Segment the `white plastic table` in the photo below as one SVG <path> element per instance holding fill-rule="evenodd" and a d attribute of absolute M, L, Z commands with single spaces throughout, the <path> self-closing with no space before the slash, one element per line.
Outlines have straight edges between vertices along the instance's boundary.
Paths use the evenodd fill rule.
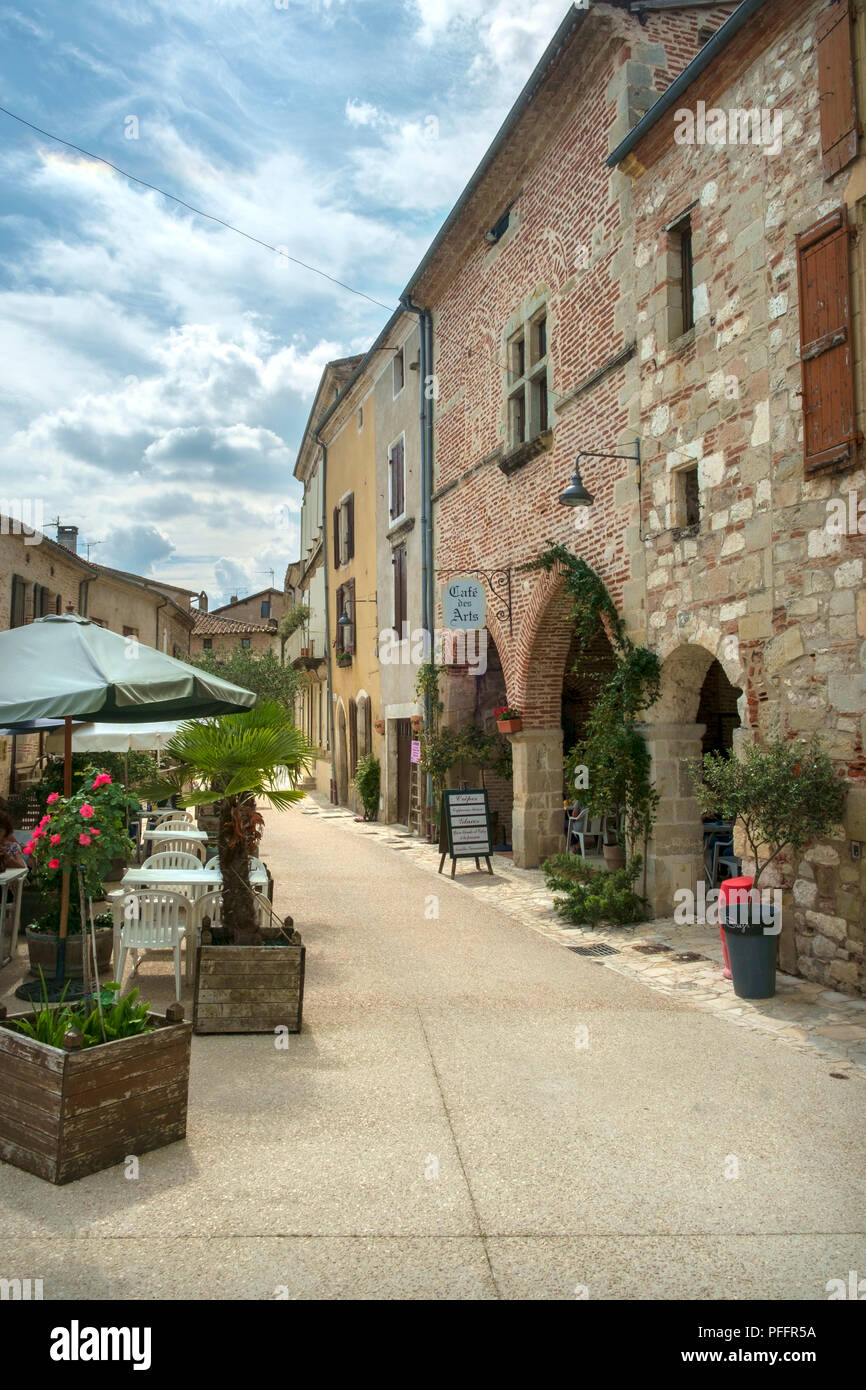
<path fill-rule="evenodd" d="M 206 890 L 210 887 L 217 888 L 222 886 L 222 875 L 219 869 L 207 872 L 203 869 L 148 869 L 131 865 L 126 871 L 121 882 L 124 887 L 137 887 L 141 888 L 162 887 L 168 889 L 182 888 L 189 885 Z M 267 872 L 263 869 L 251 869 L 249 876 L 251 885 L 256 888 L 267 888 Z"/>

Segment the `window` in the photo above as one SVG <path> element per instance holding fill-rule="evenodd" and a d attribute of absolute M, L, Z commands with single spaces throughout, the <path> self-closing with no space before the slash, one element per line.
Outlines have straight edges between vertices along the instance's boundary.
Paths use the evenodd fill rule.
<path fill-rule="evenodd" d="M 486 233 L 485 238 L 488 243 L 495 244 L 499 241 L 509 227 L 510 221 L 510 205 Z"/>
<path fill-rule="evenodd" d="M 130 626 L 123 626 L 122 631 L 122 635 L 125 637 L 131 637 L 138 638 L 139 634 L 138 629 Z"/>
<path fill-rule="evenodd" d="M 694 277 L 691 215 L 681 217 L 667 229 L 668 237 L 668 252 L 666 269 L 668 280 L 668 340 L 673 343 L 694 327 Z"/>
<path fill-rule="evenodd" d="M 700 501 L 698 467 L 694 465 L 676 471 L 675 476 L 674 517 L 675 525 L 680 528 L 698 527 L 700 523 Z"/>
<path fill-rule="evenodd" d="M 203 649 L 206 651 L 211 651 L 213 646 L 213 642 L 211 638 L 203 638 Z"/>
<path fill-rule="evenodd" d="M 796 238 L 799 286 L 800 348 L 804 426 L 804 465 L 806 474 L 831 465 L 847 466 L 853 459 L 855 439 L 854 388 L 851 338 L 849 236 L 845 207 L 836 210 Z"/>
<path fill-rule="evenodd" d="M 357 428 L 359 433 L 363 430 L 363 406 L 359 406 L 357 413 Z"/>
<path fill-rule="evenodd" d="M 251 638 L 245 637 L 241 639 L 241 647 L 244 649 L 249 649 L 251 645 Z"/>
<path fill-rule="evenodd" d="M 338 587 L 336 594 L 336 647 L 338 654 L 342 652 L 353 653 L 355 649 L 354 638 L 355 633 L 354 612 L 354 580 Z M 341 624 L 339 620 L 344 612 L 349 619 L 349 624 Z"/>
<path fill-rule="evenodd" d="M 62 596 L 58 593 L 55 598 L 55 609 L 54 607 L 55 614 L 62 614 Z"/>
<path fill-rule="evenodd" d="M 548 395 L 548 337 L 546 313 L 541 312 L 528 321 L 508 342 L 508 423 L 509 447 L 515 448 L 536 438 L 550 429 Z"/>
<path fill-rule="evenodd" d="M 260 612 L 260 616 L 266 619 L 270 617 L 271 613 L 271 605 L 270 600 L 265 600 L 261 602 Z"/>
<path fill-rule="evenodd" d="M 819 101 L 822 159 L 825 178 L 831 178 L 856 157 L 858 145 L 858 127 L 852 53 L 852 18 L 850 0 L 838 0 L 822 16 L 817 27 Z"/>
<path fill-rule="evenodd" d="M 403 640 L 408 635 L 408 631 L 404 631 L 404 626 L 408 629 L 407 555 L 406 545 L 402 544 L 394 548 L 392 555 L 392 562 L 394 569 L 394 626 L 399 640 Z"/>
<path fill-rule="evenodd" d="M 393 396 L 396 397 L 403 389 L 405 382 L 405 372 L 404 351 L 401 347 L 395 354 L 393 361 Z"/>
<path fill-rule="evenodd" d="M 353 779 L 357 771 L 358 757 L 358 714 L 356 700 L 350 697 L 348 713 L 349 739 L 349 777 Z"/>
<path fill-rule="evenodd" d="M 349 494 L 334 510 L 333 514 L 334 528 L 334 567 L 338 568 L 351 560 L 354 554 L 354 494 Z"/>
<path fill-rule="evenodd" d="M 405 471 L 404 436 L 390 447 L 388 452 L 389 508 L 389 515 L 392 523 L 403 517 L 405 510 Z"/>

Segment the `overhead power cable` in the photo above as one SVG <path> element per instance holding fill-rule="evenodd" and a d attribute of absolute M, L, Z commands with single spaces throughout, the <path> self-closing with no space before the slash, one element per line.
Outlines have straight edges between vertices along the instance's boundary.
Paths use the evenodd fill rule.
<path fill-rule="evenodd" d="M 108 160 L 32 123 L 11 110 L 0 106 L 0 112 L 41 135 L 115 171 L 125 178 L 152 191 L 197 215 L 213 222 L 253 243 L 262 247 L 354 294 L 392 313 L 393 307 L 331 275 L 318 267 L 305 262 L 220 218 L 197 207 L 153 184 L 130 173 Z"/>

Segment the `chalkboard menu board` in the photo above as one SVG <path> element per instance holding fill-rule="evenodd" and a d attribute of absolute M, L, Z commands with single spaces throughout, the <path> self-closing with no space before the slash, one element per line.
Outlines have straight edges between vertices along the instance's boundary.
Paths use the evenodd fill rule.
<path fill-rule="evenodd" d="M 476 867 L 480 868 L 479 859 L 483 856 L 486 860 L 488 872 L 493 873 L 489 857 L 492 852 L 492 842 L 488 798 L 486 789 L 461 791 L 446 790 L 443 797 L 443 818 L 447 847 L 444 836 L 439 846 L 443 851 L 438 872 L 441 872 L 447 854 L 452 860 L 451 876 L 454 877 L 457 858 L 476 858 Z"/>

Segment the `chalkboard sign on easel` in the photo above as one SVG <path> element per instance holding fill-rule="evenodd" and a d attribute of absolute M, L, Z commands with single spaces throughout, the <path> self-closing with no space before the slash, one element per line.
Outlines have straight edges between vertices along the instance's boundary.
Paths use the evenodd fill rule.
<path fill-rule="evenodd" d="M 455 877 L 457 858 L 474 858 L 476 866 L 480 871 L 480 858 L 485 857 L 488 873 L 493 874 L 490 858 L 492 851 L 492 840 L 487 790 L 444 791 L 439 847 L 442 852 L 439 867 L 440 874 L 447 856 L 451 858 L 451 878 Z"/>

